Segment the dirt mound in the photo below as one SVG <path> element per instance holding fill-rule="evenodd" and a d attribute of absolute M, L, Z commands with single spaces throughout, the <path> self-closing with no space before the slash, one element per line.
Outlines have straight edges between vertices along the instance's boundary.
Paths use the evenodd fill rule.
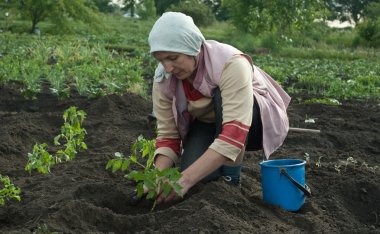
<path fill-rule="evenodd" d="M 261 152 L 247 152 L 243 170 L 241 187 L 232 187 L 221 180 L 195 186 L 183 200 L 170 206 L 159 206 L 154 212 L 150 212 L 151 202 L 145 201 L 136 206 L 128 198 L 134 187 L 124 179 L 121 173 L 114 174 L 105 170 L 105 165 L 116 151 L 128 153 L 133 141 L 141 134 L 151 139 L 154 130 L 148 127 L 146 118 L 151 109 L 151 103 L 135 95 L 127 94 L 120 96 L 112 95 L 93 99 L 89 99 L 73 94 L 70 99 L 60 100 L 46 92 L 39 95 L 36 100 L 26 100 L 8 86 L 0 86 L 0 174 L 9 176 L 14 184 L 22 188 L 22 202 L 12 201 L 0 209 L 0 233 L 29 233 L 46 230 L 62 233 L 311 233 L 378 233 L 380 228 L 380 170 L 374 167 L 380 164 L 380 107 L 377 103 L 354 101 L 345 103 L 341 106 L 327 106 L 319 104 L 300 104 L 293 100 L 289 108 L 290 123 L 292 127 L 312 128 L 321 129 L 321 134 L 290 132 L 283 146 L 270 159 L 287 158 L 308 159 L 306 170 L 306 180 L 313 193 L 299 212 L 289 212 L 262 202 L 261 174 L 260 170 Z M 59 134 L 64 110 L 74 105 L 88 113 L 83 127 L 89 132 L 85 139 L 89 149 L 80 153 L 74 161 L 53 166 L 51 174 L 44 175 L 34 172 L 30 175 L 24 170 L 28 154 L 35 143 L 47 143 L 53 146 L 53 137 Z M 305 119 L 314 119 L 315 123 L 305 123 Z"/>

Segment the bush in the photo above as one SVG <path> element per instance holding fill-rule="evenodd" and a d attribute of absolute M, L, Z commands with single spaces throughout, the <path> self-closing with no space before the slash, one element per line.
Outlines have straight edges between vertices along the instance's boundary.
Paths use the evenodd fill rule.
<path fill-rule="evenodd" d="M 365 45 L 376 47 L 380 47 L 380 17 L 379 19 L 366 21 L 359 25 L 358 28 L 358 33 L 360 38 L 363 39 L 361 42 L 367 44 Z"/>
<path fill-rule="evenodd" d="M 215 18 L 212 12 L 206 5 L 201 3 L 197 0 L 190 0 L 186 1 L 183 1 L 177 5 L 172 5 L 168 10 L 168 11 L 172 11 L 181 12 L 192 17 L 194 21 L 194 23 L 198 26 L 208 26 L 212 24 L 215 20 Z"/>

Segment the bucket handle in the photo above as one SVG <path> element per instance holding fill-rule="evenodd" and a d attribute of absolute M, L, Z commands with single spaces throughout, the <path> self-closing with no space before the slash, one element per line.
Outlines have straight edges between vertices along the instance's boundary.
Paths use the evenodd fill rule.
<path fill-rule="evenodd" d="M 311 197 L 311 191 L 310 187 L 305 184 L 305 186 L 303 186 L 291 177 L 287 172 L 285 168 L 281 168 L 280 170 L 281 174 L 283 174 L 296 186 L 302 191 L 303 191 L 306 196 Z"/>

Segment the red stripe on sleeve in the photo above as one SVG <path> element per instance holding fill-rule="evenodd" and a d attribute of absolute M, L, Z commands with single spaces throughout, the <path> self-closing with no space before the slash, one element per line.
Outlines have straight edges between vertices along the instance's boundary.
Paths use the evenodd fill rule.
<path fill-rule="evenodd" d="M 230 121 L 232 122 L 224 123 L 223 127 L 221 134 L 218 136 L 218 140 L 219 139 L 237 147 L 241 149 L 244 145 L 250 126 L 244 124 L 238 121 Z"/>
<path fill-rule="evenodd" d="M 180 139 L 164 138 L 159 138 L 157 139 L 156 140 L 156 147 L 157 149 L 163 147 L 167 147 L 171 149 L 178 155 L 180 155 Z"/>

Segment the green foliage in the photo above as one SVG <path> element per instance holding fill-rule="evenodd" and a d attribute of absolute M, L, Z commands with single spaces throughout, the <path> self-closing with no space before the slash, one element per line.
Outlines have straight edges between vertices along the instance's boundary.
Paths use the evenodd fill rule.
<path fill-rule="evenodd" d="M 115 158 L 108 161 L 105 169 L 111 169 L 113 173 L 119 170 L 123 172 L 127 171 L 131 165 L 135 165 L 144 171 L 132 170 L 126 175 L 127 178 L 132 179 L 137 182 L 136 188 L 138 197 L 142 196 L 144 192 L 144 186 L 147 190 L 146 199 L 154 199 L 162 190 L 164 197 L 167 197 L 172 189 L 178 194 L 181 195 L 181 187 L 177 182 L 181 175 L 177 168 L 169 168 L 161 170 L 154 168 L 153 164 L 155 148 L 155 140 L 148 140 L 141 136 L 140 135 L 132 147 L 130 156 L 126 157 L 121 153 L 117 152 L 115 154 Z M 145 159 L 146 161 L 145 165 L 139 161 L 138 155 L 141 155 L 141 159 Z M 152 209 L 154 211 L 156 204 L 155 200 Z"/>
<path fill-rule="evenodd" d="M 77 150 L 86 150 L 87 146 L 84 141 L 85 134 L 87 134 L 86 130 L 82 126 L 86 113 L 82 110 L 77 111 L 76 107 L 72 106 L 65 111 L 63 116 L 64 124 L 61 128 L 61 134 L 57 135 L 54 139 L 54 145 L 58 146 L 62 144 L 60 142 L 63 138 L 65 149 L 63 150 L 57 150 L 56 157 L 63 159 L 67 161 L 74 159 L 77 153 Z"/>
<path fill-rule="evenodd" d="M 85 118 L 86 114 L 83 110 L 78 110 L 73 106 L 64 111 L 63 117 L 65 123 L 61 128 L 61 134 L 57 135 L 54 139 L 54 146 L 60 146 L 63 139 L 65 148 L 57 150 L 57 151 L 54 155 L 50 154 L 47 150 L 48 145 L 45 143 L 39 144 L 35 144 L 33 148 L 32 153 L 28 153 L 28 162 L 26 165 L 25 170 L 30 172 L 35 169 L 39 172 L 45 174 L 50 172 L 50 168 L 57 163 L 61 163 L 63 160 L 67 161 L 74 160 L 79 150 L 87 150 L 87 146 L 84 140 L 85 134 L 87 134 L 86 131 L 82 126 L 83 122 Z"/>
<path fill-rule="evenodd" d="M 338 19 L 342 21 L 349 21 L 353 20 L 356 24 L 357 23 L 361 20 L 360 19 L 367 16 L 365 8 L 368 7 L 369 4 L 373 2 L 378 2 L 378 0 L 354 0 L 356 1 L 350 0 L 325 0 L 326 4 L 329 9 L 332 13 L 331 17 L 330 18 L 334 19 Z"/>
<path fill-rule="evenodd" d="M 96 7 L 100 12 L 110 13 L 115 11 L 116 10 L 116 6 L 108 3 L 110 3 L 110 0 L 91 0 L 91 1 Z"/>
<path fill-rule="evenodd" d="M 0 181 L 3 185 L 4 186 L 0 186 L 0 206 L 4 206 L 5 205 L 5 201 L 12 199 L 15 199 L 19 201 L 21 200 L 20 193 L 21 193 L 21 189 L 12 184 L 8 176 L 4 176 L 4 178 L 0 173 Z"/>
<path fill-rule="evenodd" d="M 19 89 L 25 97 L 34 99 L 41 90 L 41 83 L 46 79 L 51 84 L 50 91 L 61 99 L 69 96 L 71 91 L 75 88 L 82 96 L 93 97 L 111 94 L 122 94 L 128 91 L 134 92 L 142 96 L 146 96 L 147 85 L 143 78 L 144 72 L 154 69 L 146 52 L 144 48 L 131 47 L 131 50 L 117 44 L 111 47 L 108 43 L 112 39 L 109 37 L 99 37 L 93 36 L 87 39 L 46 37 L 40 38 L 32 38 L 25 36 L 19 36 L 11 34 L 0 34 L 0 40 L 6 42 L 1 45 L 1 53 L 4 55 L 0 61 L 0 82 L 19 81 L 22 85 Z M 129 37 L 128 41 L 122 37 L 115 42 L 128 45 L 133 43 L 134 45 L 145 44 L 147 42 L 141 42 L 139 38 Z M 129 50 L 136 54 L 132 57 L 129 57 Z M 101 44 L 101 40 L 107 42 L 107 45 Z"/>
<path fill-rule="evenodd" d="M 54 165 L 58 159 L 53 156 L 47 151 L 47 146 L 49 146 L 45 143 L 39 144 L 36 143 L 33 148 L 32 153 L 28 153 L 28 162 L 26 165 L 25 170 L 30 172 L 34 169 L 35 169 L 40 173 L 47 174 L 45 173 L 50 173 L 50 167 Z"/>
<path fill-rule="evenodd" d="M 137 7 L 137 11 L 138 13 L 141 17 L 143 19 L 155 18 L 156 16 L 156 8 L 154 2 L 154 0 L 144 0 L 142 4 L 138 4 Z"/>
<path fill-rule="evenodd" d="M 308 1 L 306 2 L 302 0 L 289 1 L 277 0 L 264 1 L 258 0 L 232 0 L 228 1 L 224 1 L 223 4 L 227 8 L 230 17 L 236 27 L 242 31 L 258 34 L 264 31 L 274 30 L 282 34 L 290 31 L 293 27 L 298 28 L 304 27 L 307 23 L 311 22 L 316 18 L 321 17 L 324 13 L 323 9 L 324 9 L 323 1 L 318 0 L 316 1 Z"/>
<path fill-rule="evenodd" d="M 189 0 L 185 1 L 181 1 L 178 5 L 172 5 L 168 10 L 168 11 L 172 11 L 181 12 L 192 17 L 194 21 L 194 23 L 198 26 L 207 26 L 212 24 L 215 20 L 215 18 L 211 10 L 206 5 L 202 3 L 198 0 Z"/>
<path fill-rule="evenodd" d="M 58 234 L 58 232 L 50 231 L 47 225 L 45 224 L 41 224 L 43 225 L 39 225 L 33 230 L 32 234 Z"/>
<path fill-rule="evenodd" d="M 358 29 L 360 38 L 364 40 L 364 42 L 370 46 L 376 47 L 379 48 L 380 46 L 380 2 L 376 2 L 378 3 L 372 3 L 368 5 L 366 9 L 367 14 L 368 18 L 367 16 L 364 21 L 358 25 Z"/>
<path fill-rule="evenodd" d="M 93 9 L 91 4 L 88 4 L 88 1 L 84 0 L 78 0 L 74 1 L 68 0 L 25 0 L 21 1 L 19 7 L 21 15 L 26 19 L 31 21 L 32 25 L 31 32 L 35 32 L 38 23 L 46 19 L 50 19 L 53 24 L 61 30 L 56 32 L 66 32 L 70 30 L 69 23 L 70 19 L 75 19 L 89 24 L 93 27 L 101 28 L 101 22 Z"/>
<path fill-rule="evenodd" d="M 175 5 L 179 3 L 180 2 L 182 2 L 179 0 L 155 0 L 155 4 L 157 12 L 157 15 L 162 15 L 171 5 Z"/>
<path fill-rule="evenodd" d="M 376 65 L 379 62 L 368 59 L 343 60 L 335 59 L 309 59 L 283 58 L 268 56 L 259 56 L 254 58 L 255 63 L 275 79 L 282 84 L 289 93 L 307 93 L 315 96 L 319 98 L 350 99 L 380 99 L 380 68 Z"/>

